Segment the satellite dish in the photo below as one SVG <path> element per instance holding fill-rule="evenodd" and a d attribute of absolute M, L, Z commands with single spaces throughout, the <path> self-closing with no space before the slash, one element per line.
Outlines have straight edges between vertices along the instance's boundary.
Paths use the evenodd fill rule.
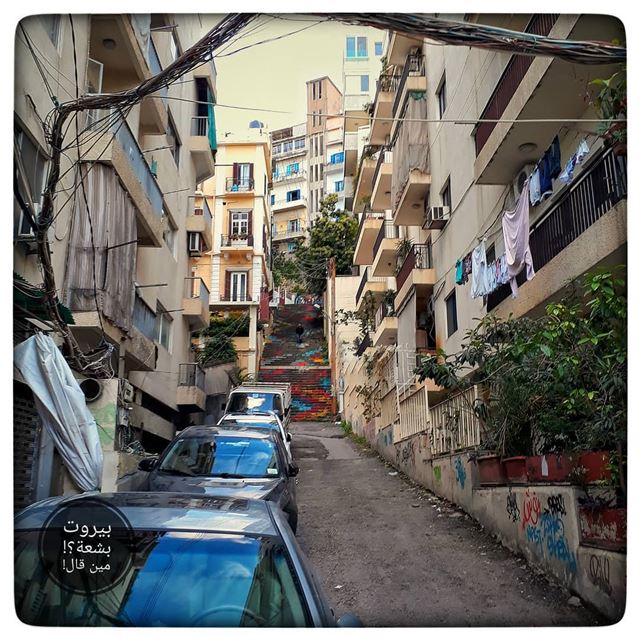
<path fill-rule="evenodd" d="M 249 124 L 249 128 L 258 129 L 260 129 L 264 128 L 264 123 L 261 122 L 257 120 L 252 120 Z"/>

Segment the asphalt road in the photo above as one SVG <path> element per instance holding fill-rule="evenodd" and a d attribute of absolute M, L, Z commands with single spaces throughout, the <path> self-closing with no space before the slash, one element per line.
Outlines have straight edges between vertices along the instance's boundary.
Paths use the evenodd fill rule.
<path fill-rule="evenodd" d="M 311 561 L 338 616 L 349 611 L 358 615 L 365 626 L 514 626 L 587 625 L 602 624 L 602 619 L 580 604 L 570 604 L 568 592 L 534 572 L 524 560 L 511 553 L 461 511 L 398 474 L 372 451 L 355 445 L 334 423 L 297 423 L 292 426 L 293 453 L 300 467 L 297 491 L 299 510 L 298 538 Z"/>

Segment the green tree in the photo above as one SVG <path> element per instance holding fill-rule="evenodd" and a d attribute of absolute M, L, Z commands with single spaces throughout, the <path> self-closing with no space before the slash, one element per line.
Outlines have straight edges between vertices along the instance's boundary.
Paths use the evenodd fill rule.
<path fill-rule="evenodd" d="M 319 296 L 323 294 L 326 288 L 327 266 L 330 257 L 336 257 L 336 275 L 347 275 L 351 273 L 351 267 L 358 234 L 358 222 L 352 213 L 341 210 L 336 210 L 337 194 L 329 194 L 320 201 L 320 214 L 315 221 L 314 225 L 309 234 L 309 241 L 307 245 L 300 244 L 294 252 L 293 256 L 298 272 L 298 282 L 303 285 L 306 292 Z"/>

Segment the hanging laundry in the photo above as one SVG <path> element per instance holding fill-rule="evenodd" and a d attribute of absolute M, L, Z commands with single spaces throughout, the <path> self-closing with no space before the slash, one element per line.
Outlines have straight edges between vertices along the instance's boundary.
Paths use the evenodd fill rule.
<path fill-rule="evenodd" d="M 572 181 L 576 164 L 581 164 L 590 150 L 584 138 L 580 143 L 576 151 L 567 162 L 563 171 L 560 175 L 559 178 L 562 183 L 566 184 Z"/>
<path fill-rule="evenodd" d="M 536 206 L 541 200 L 540 180 L 540 176 L 538 168 L 536 167 L 531 175 L 529 179 L 529 194 L 530 202 L 532 206 Z"/>
<path fill-rule="evenodd" d="M 463 261 L 459 259 L 458 259 L 455 266 L 455 280 L 456 284 L 460 285 L 464 284 L 463 275 Z"/>
<path fill-rule="evenodd" d="M 547 152 L 549 156 L 549 160 L 550 176 L 554 179 L 558 177 L 562 169 L 561 164 L 561 156 L 559 140 L 557 134 Z"/>
<path fill-rule="evenodd" d="M 552 187 L 552 183 L 550 159 L 548 150 L 538 164 L 540 180 L 541 201 L 551 196 L 553 191 Z"/>
<path fill-rule="evenodd" d="M 527 269 L 527 280 L 531 280 L 535 275 L 532 258 L 529 246 L 529 201 L 524 188 L 514 210 L 503 212 L 502 224 L 508 273 L 513 297 L 516 297 L 518 288 L 516 277 L 525 265 Z"/>
<path fill-rule="evenodd" d="M 508 283 L 510 279 L 508 272 L 508 266 L 507 261 L 506 254 L 502 254 L 497 260 L 497 281 L 500 286 Z"/>
<path fill-rule="evenodd" d="M 491 293 L 497 289 L 497 278 L 496 261 L 492 261 L 487 267 L 486 285 L 486 289 L 485 296 Z"/>
<path fill-rule="evenodd" d="M 471 297 L 474 298 L 480 297 L 488 294 L 488 278 L 485 239 L 472 251 L 472 278 Z"/>
<path fill-rule="evenodd" d="M 472 252 L 469 252 L 465 257 L 463 261 L 463 280 L 465 284 L 468 282 L 472 272 Z"/>
<path fill-rule="evenodd" d="M 576 154 L 576 163 L 581 164 L 586 156 L 590 150 L 587 144 L 586 140 L 583 139 L 577 149 Z"/>

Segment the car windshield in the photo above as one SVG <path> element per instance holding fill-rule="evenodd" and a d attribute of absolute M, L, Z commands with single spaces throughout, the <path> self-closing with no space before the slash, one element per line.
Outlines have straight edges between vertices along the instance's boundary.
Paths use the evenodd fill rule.
<path fill-rule="evenodd" d="M 228 412 L 241 412 L 264 411 L 274 410 L 274 402 L 275 394 L 271 394 L 255 392 L 249 393 L 234 393 L 231 395 L 227 409 Z"/>
<path fill-rule="evenodd" d="M 211 477 L 271 477 L 278 476 L 280 470 L 276 448 L 273 442 L 267 439 L 225 435 L 210 435 L 204 436 L 181 438 L 175 442 L 159 466 L 159 471 L 188 476 Z"/>
<path fill-rule="evenodd" d="M 247 428 L 266 429 L 279 431 L 279 425 L 275 422 L 248 420 L 244 420 L 241 418 L 235 418 L 231 420 L 224 420 L 220 426 L 226 427 L 240 427 Z"/>
<path fill-rule="evenodd" d="M 62 589 L 48 576 L 39 560 L 38 547 L 39 531 L 17 531 L 15 537 L 15 606 L 20 620 L 29 625 L 60 626 L 257 626 L 293 627 L 310 625 L 310 620 L 298 582 L 282 545 L 274 538 L 188 532 L 136 531 L 134 537 L 134 561 L 122 581 L 106 592 L 95 594 L 73 593 Z"/>

